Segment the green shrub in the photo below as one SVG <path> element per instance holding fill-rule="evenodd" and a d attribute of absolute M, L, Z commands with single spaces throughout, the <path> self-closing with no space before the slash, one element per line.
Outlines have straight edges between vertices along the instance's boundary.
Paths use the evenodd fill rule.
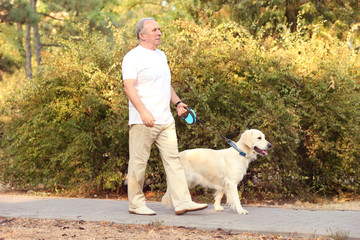
<path fill-rule="evenodd" d="M 165 34 L 168 38 L 165 46 L 173 74 L 173 80 L 179 95 L 196 111 L 198 116 L 207 125 L 186 126 L 179 121 L 178 128 L 181 149 L 200 147 L 222 148 L 229 147 L 216 132 L 226 135 L 226 137 L 238 140 L 240 132 L 248 128 L 256 128 L 262 130 L 274 145 L 269 157 L 261 158 L 250 167 L 248 175 L 241 185 L 245 185 L 251 180 L 262 192 L 270 191 L 286 196 L 300 195 L 307 192 L 338 193 L 344 191 L 359 192 L 359 106 L 360 102 L 359 87 L 359 55 L 343 43 L 333 38 L 325 39 L 315 32 L 309 38 L 299 24 L 297 33 L 285 32 L 279 39 L 265 38 L 253 38 L 246 30 L 234 23 L 227 23 L 214 28 L 200 26 L 187 22 L 177 22 L 179 34 Z"/>
<path fill-rule="evenodd" d="M 1 180 L 19 188 L 42 185 L 46 188 L 59 188 L 76 189 L 82 192 L 93 190 L 117 190 L 122 187 L 128 155 L 127 130 L 127 100 L 122 89 L 120 65 L 123 54 L 126 50 L 110 41 L 100 34 L 95 33 L 89 34 L 80 28 L 79 36 L 67 41 L 61 41 L 63 49 L 44 53 L 44 61 L 41 70 L 31 82 L 26 86 L 20 99 L 13 102 L 9 102 L 5 109 L 11 117 L 11 121 L 5 126 L 5 133 L 2 143 L 4 150 L 4 155 L 1 161 Z"/>

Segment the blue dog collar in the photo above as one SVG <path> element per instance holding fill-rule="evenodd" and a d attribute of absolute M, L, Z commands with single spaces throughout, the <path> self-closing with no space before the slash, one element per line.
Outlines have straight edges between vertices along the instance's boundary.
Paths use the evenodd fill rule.
<path fill-rule="evenodd" d="M 246 156 L 246 153 L 243 152 L 239 150 L 234 142 L 230 140 L 228 143 L 238 152 L 239 152 L 240 155 L 244 157 Z"/>

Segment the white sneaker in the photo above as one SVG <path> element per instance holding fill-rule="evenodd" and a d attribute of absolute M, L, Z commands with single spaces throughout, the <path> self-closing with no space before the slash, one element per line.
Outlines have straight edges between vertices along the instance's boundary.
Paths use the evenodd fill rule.
<path fill-rule="evenodd" d="M 130 214 L 147 215 L 156 215 L 156 212 L 152 210 L 146 206 L 141 206 L 143 207 L 134 208 L 136 209 L 129 208 L 129 212 Z"/>
<path fill-rule="evenodd" d="M 175 212 L 177 215 L 181 215 L 186 213 L 187 212 L 192 211 L 196 211 L 204 209 L 208 207 L 208 205 L 206 204 L 202 204 L 196 203 L 192 201 L 188 201 L 190 202 L 186 202 L 176 207 L 175 208 Z"/>

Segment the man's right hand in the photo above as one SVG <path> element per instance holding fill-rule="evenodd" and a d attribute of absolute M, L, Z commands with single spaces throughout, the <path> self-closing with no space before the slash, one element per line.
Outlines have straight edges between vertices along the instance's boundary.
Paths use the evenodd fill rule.
<path fill-rule="evenodd" d="M 124 89 L 129 99 L 133 105 L 138 111 L 139 112 L 144 125 L 148 127 L 154 127 L 155 125 L 155 120 L 152 114 L 147 110 L 145 106 L 141 100 L 135 87 L 136 81 L 136 79 L 127 79 L 125 80 L 124 81 Z"/>
<path fill-rule="evenodd" d="M 147 110 L 144 111 L 140 113 L 141 117 L 142 120 L 144 125 L 148 127 L 154 127 L 155 125 L 155 120 L 152 114 Z"/>

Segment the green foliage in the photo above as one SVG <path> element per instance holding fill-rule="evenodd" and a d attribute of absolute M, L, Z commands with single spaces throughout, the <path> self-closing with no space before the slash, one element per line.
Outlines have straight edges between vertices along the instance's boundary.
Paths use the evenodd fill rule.
<path fill-rule="evenodd" d="M 38 21 L 37 15 L 35 14 L 33 9 L 30 4 L 29 1 L 24 0 L 14 1 L 4 0 L 0 5 L 0 9 L 5 9 L 8 13 L 8 18 L 7 20 L 11 22 L 28 23 L 34 23 Z"/>
<path fill-rule="evenodd" d="M 64 27 L 64 22 L 52 22 L 52 25 L 60 30 L 61 28 L 68 33 L 77 29 L 72 29 L 72 25 L 71 22 L 82 22 L 87 21 L 90 32 L 94 29 L 100 30 L 106 32 L 107 21 L 110 20 L 115 24 L 116 22 L 117 14 L 114 10 L 119 6 L 119 2 L 115 0 L 73 0 L 60 1 L 54 0 L 50 0 L 48 1 L 42 1 L 39 8 L 48 13 L 57 13 L 61 16 L 64 15 L 65 25 Z"/>
<path fill-rule="evenodd" d="M 2 24 L 0 27 L 0 82 L 2 79 L 2 73 L 9 73 L 14 74 L 15 70 L 20 68 L 24 61 L 23 54 L 25 55 L 24 49 L 21 47 L 22 41 L 21 34 L 13 32 L 13 28 Z"/>
<path fill-rule="evenodd" d="M 335 38 L 323 35 L 322 25 L 315 26 L 310 35 L 299 19 L 296 32 L 286 31 L 277 39 L 260 34 L 254 37 L 243 27 L 231 21 L 214 27 L 204 24 L 200 26 L 190 21 L 178 21 L 162 28 L 164 38 L 161 47 L 166 53 L 172 73 L 173 86 L 182 100 L 195 110 L 198 117 L 206 123 L 189 126 L 176 118 L 180 150 L 201 147 L 218 149 L 229 147 L 216 132 L 237 141 L 240 133 L 249 128 L 257 128 L 264 132 L 274 147 L 268 157 L 259 158 L 250 168 L 240 187 L 242 192 L 259 193 L 265 198 L 273 196 L 293 197 L 309 192 L 328 194 L 347 192 L 358 193 L 360 188 L 360 165 L 359 161 L 360 133 L 359 54 L 345 43 Z M 120 65 L 124 54 L 137 44 L 133 31 L 112 29 L 114 35 L 106 38 L 95 32 L 91 33 L 80 27 L 79 35 L 68 40 L 61 40 L 62 51 L 46 52 L 43 68 L 19 98 L 9 98 L 3 109 L 9 119 L 2 122 L 3 135 L 1 142 L 4 153 L 0 158 L 1 181 L 20 187 L 44 185 L 48 188 L 60 186 L 85 192 L 91 190 L 121 191 L 125 189 L 124 176 L 127 170 L 128 148 L 128 101 L 122 90 Z M 150 158 L 146 175 L 151 180 L 146 183 L 151 190 L 164 190 L 166 177 L 158 154 L 155 149 Z"/>
<path fill-rule="evenodd" d="M 224 23 L 215 28 L 200 26 L 187 22 L 178 22 L 176 26 L 180 32 L 176 35 L 165 34 L 168 38 L 164 47 L 167 52 L 173 75 L 173 80 L 179 95 L 196 111 L 199 118 L 206 122 L 205 126 L 200 124 L 196 126 L 186 126 L 178 121 L 178 130 L 181 149 L 200 147 L 220 148 L 228 147 L 216 131 L 237 140 L 240 132 L 248 128 L 256 128 L 262 130 L 274 147 L 270 157 L 261 159 L 250 167 L 250 172 L 242 184 L 246 186 L 248 180 L 265 192 L 270 191 L 287 196 L 299 195 L 307 191 L 326 193 L 339 193 L 343 191 L 359 192 L 359 119 L 360 115 L 359 108 L 360 99 L 359 92 L 359 55 L 337 39 L 325 39 L 315 32 L 310 38 L 299 23 L 296 33 L 285 32 L 278 41 L 270 37 L 255 39 L 242 27 L 234 23 Z"/>
<path fill-rule="evenodd" d="M 360 8 L 357 0 L 343 1 L 331 0 L 327 1 L 305 0 L 289 0 L 285 1 L 273 0 L 231 0 L 223 1 L 201 0 L 183 0 L 182 4 L 187 13 L 196 23 L 201 24 L 210 20 L 215 25 L 229 21 L 234 21 L 240 24 L 250 31 L 254 36 L 261 31 L 265 31 L 266 35 L 273 35 L 277 36 L 285 29 L 289 28 L 296 32 L 298 15 L 303 15 L 303 22 L 310 30 L 315 25 L 324 22 L 328 31 L 340 38 L 344 39 L 344 33 L 350 30 L 351 26 L 360 22 Z M 176 1 L 169 1 L 175 3 Z"/>
<path fill-rule="evenodd" d="M 19 100 L 9 99 L 4 109 L 11 119 L 6 126 L 2 144 L 5 150 L 5 158 L 1 159 L 1 177 L 4 181 L 20 188 L 37 186 L 41 184 L 48 188 L 60 186 L 84 191 L 92 189 L 105 190 L 117 190 L 123 183 L 128 152 L 127 147 L 127 100 L 123 92 L 120 71 L 120 65 L 124 50 L 97 33 L 89 34 L 83 29 L 78 29 L 82 34 L 67 41 L 61 41 L 63 50 L 44 54 L 44 64 L 39 73 L 26 88 Z"/>

